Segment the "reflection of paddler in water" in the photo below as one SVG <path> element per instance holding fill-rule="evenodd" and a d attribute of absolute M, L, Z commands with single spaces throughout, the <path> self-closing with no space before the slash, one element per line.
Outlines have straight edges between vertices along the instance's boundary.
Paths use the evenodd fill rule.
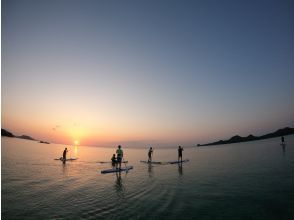
<path fill-rule="evenodd" d="M 148 164 L 148 169 L 149 177 L 152 177 L 153 175 L 153 167 L 151 163 Z"/>
<path fill-rule="evenodd" d="M 178 166 L 178 171 L 180 175 L 183 175 L 183 168 L 182 163 L 179 163 Z"/>
<path fill-rule="evenodd" d="M 64 176 L 68 176 L 68 169 L 66 164 L 64 162 L 62 165 L 62 172 Z"/>
<path fill-rule="evenodd" d="M 281 138 L 281 143 L 282 141 L 281 145 L 283 152 L 283 154 L 285 154 L 286 148 L 285 140 L 283 136 Z"/>
<path fill-rule="evenodd" d="M 283 152 L 284 155 L 286 150 L 286 145 L 284 136 L 281 136 L 281 144 Z"/>
<path fill-rule="evenodd" d="M 281 144 L 283 152 L 284 155 L 286 151 L 286 147 L 285 144 Z"/>
<path fill-rule="evenodd" d="M 123 189 L 122 179 L 121 176 L 121 172 L 116 172 L 116 182 L 115 187 L 118 192 L 121 192 Z"/>

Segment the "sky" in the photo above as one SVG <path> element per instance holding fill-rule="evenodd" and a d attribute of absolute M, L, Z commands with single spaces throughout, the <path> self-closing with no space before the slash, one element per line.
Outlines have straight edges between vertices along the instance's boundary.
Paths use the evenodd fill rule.
<path fill-rule="evenodd" d="M 77 140 L 81 145 L 112 146 L 119 144 L 126 146 L 191 146 L 228 138 L 237 134 L 244 136 L 251 134 L 260 135 L 288 126 L 294 127 L 294 1 L 280 0 L 230 0 L 216 1 L 208 0 L 182 1 L 167 0 L 129 1 L 101 0 L 2 0 L 2 36 L 1 99 L 1 127 L 19 135 L 26 134 L 35 138 L 56 143 L 70 144 Z"/>

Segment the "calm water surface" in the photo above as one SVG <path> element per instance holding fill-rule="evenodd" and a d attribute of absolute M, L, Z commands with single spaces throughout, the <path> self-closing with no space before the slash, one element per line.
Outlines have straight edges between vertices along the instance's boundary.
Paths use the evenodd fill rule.
<path fill-rule="evenodd" d="M 147 159 L 147 149 L 134 149 L 124 148 L 125 158 L 135 168 L 127 173 L 115 174 L 101 174 L 100 170 L 110 168 L 111 164 L 101 164 L 96 162 L 109 160 L 116 149 L 88 147 L 70 147 L 68 157 L 78 157 L 78 161 L 63 163 L 52 159 L 60 157 L 65 146 L 52 144 L 48 145 L 35 142 L 11 138 L 1 138 L 2 161 L 2 219 L 8 219 L 294 219 L 294 136 L 286 136 L 287 145 L 284 150 L 280 145 L 280 139 L 276 138 L 260 141 L 218 146 L 191 148 L 184 148 L 183 158 L 189 158 L 190 162 L 180 165 L 147 165 L 139 162 Z M 154 161 L 167 161 L 177 159 L 177 149 L 158 149 L 154 146 Z"/>

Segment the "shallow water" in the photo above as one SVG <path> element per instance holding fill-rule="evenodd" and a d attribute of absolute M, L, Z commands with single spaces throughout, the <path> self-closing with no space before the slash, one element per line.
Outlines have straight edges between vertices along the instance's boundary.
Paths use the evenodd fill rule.
<path fill-rule="evenodd" d="M 279 138 L 237 144 L 191 148 L 184 148 L 183 157 L 191 160 L 183 165 L 150 165 L 139 162 L 147 159 L 147 149 L 133 149 L 123 148 L 126 159 L 135 168 L 127 173 L 115 174 L 100 174 L 101 170 L 111 168 L 111 164 L 101 164 L 97 161 L 109 161 L 116 148 L 76 147 L 69 147 L 68 157 L 79 157 L 77 161 L 63 163 L 52 159 L 60 157 L 65 146 L 52 144 L 48 145 L 30 141 L 11 138 L 1 138 L 2 148 L 2 219 L 294 219 L 294 136 L 286 136 L 287 145 L 284 150 L 281 146 Z M 158 149 L 154 146 L 153 161 L 168 161 L 177 159 L 177 149 Z"/>

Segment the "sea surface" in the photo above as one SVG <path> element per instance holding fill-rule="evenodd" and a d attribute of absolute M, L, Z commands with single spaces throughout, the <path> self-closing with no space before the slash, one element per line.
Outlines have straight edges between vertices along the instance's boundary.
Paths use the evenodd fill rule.
<path fill-rule="evenodd" d="M 1 139 L 1 183 L 1 209 L 2 219 L 151 219 L 276 219 L 294 219 L 294 135 L 285 136 L 287 146 L 281 147 L 280 138 L 276 138 L 252 142 L 215 146 L 184 148 L 183 159 L 188 158 L 190 161 L 179 166 L 177 164 L 153 165 L 144 164 L 139 160 L 147 160 L 147 149 L 130 149 L 122 145 L 128 165 L 133 165 L 134 169 L 128 172 L 105 174 L 101 174 L 101 170 L 111 168 L 111 164 L 98 162 L 103 161 L 109 161 L 116 148 L 106 148 L 75 146 L 69 146 L 68 157 L 78 157 L 77 161 L 64 163 L 53 159 L 60 157 L 65 146 L 53 144 L 41 144 L 37 142 L 5 137 Z M 152 146 L 154 150 L 153 161 L 166 161 L 177 160 L 177 148 L 162 149 Z"/>

